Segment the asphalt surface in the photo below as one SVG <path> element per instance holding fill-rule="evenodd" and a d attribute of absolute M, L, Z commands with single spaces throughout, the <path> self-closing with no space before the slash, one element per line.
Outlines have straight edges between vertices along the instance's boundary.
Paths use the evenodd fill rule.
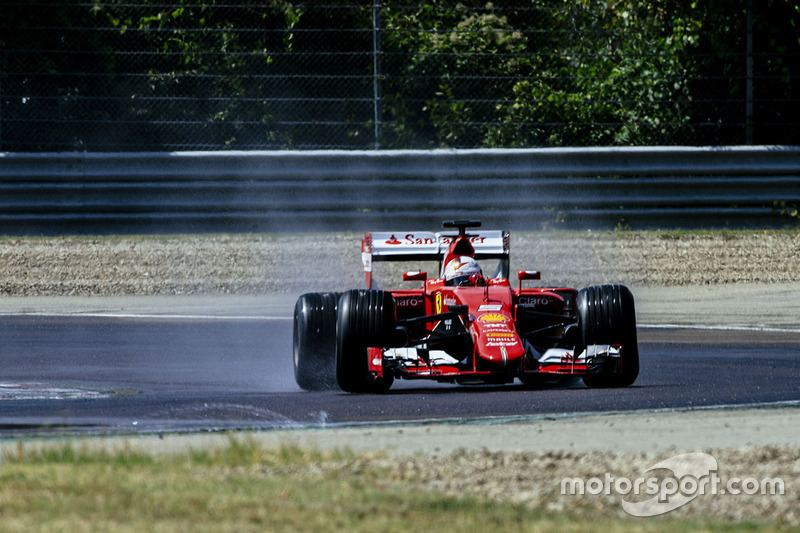
<path fill-rule="evenodd" d="M 7 300 L 0 321 L 3 361 L 0 383 L 0 438 L 57 434 L 129 434 L 236 429 L 288 428 L 391 423 L 562 416 L 571 414 L 693 409 L 718 406 L 769 405 L 800 401 L 800 332 L 791 321 L 770 319 L 771 310 L 751 310 L 749 326 L 731 312 L 728 321 L 707 328 L 696 319 L 685 329 L 647 320 L 663 313 L 663 297 L 657 292 L 636 302 L 639 306 L 641 373 L 634 387 L 611 390 L 589 390 L 579 381 L 556 387 L 531 390 L 518 386 L 480 387 L 397 381 L 390 394 L 357 396 L 336 392 L 314 393 L 300 391 L 294 383 L 291 362 L 291 306 L 296 296 L 161 299 L 65 299 L 18 302 Z M 686 300 L 700 293 L 686 291 Z"/>

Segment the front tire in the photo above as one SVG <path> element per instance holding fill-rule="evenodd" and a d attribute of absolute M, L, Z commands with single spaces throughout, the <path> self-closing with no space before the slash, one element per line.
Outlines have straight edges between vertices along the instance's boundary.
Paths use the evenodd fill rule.
<path fill-rule="evenodd" d="M 624 387 L 633 384 L 639 373 L 639 360 L 634 301 L 632 293 L 627 287 L 620 285 L 606 285 L 585 288 L 579 291 L 577 299 L 578 317 L 583 348 L 593 345 L 620 345 L 620 358 L 599 356 L 589 361 L 589 369 L 583 377 L 584 383 L 590 387 Z"/>
<path fill-rule="evenodd" d="M 335 390 L 337 386 L 335 374 L 336 328 L 338 301 L 341 293 L 308 293 L 300 296 L 296 303 L 294 314 L 293 347 L 293 360 L 295 380 L 302 389 L 309 391 Z"/>
<path fill-rule="evenodd" d="M 393 376 L 376 376 L 369 370 L 368 347 L 385 347 L 393 337 L 397 322 L 394 298 L 390 293 L 376 290 L 355 290 L 344 293 L 339 300 L 337 330 L 336 359 L 336 380 L 342 391 L 355 393 L 374 392 L 385 392 L 391 387 Z"/>

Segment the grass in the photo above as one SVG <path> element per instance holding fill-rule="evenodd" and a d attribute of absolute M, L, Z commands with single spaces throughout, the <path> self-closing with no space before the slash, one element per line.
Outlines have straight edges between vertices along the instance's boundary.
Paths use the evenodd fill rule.
<path fill-rule="evenodd" d="M 344 451 L 324 452 L 293 447 L 265 448 L 251 441 L 231 439 L 227 447 L 172 455 L 148 454 L 126 446 L 114 452 L 92 450 L 67 443 L 34 449 L 20 444 L 14 453 L 8 453 L 0 466 L 0 523 L 3 531 L 351 531 L 580 531 L 601 529 L 607 531 L 740 531 L 775 530 L 775 524 L 737 524 L 664 519 L 638 519 L 580 511 L 555 513 L 513 503 L 484 500 L 471 496 L 453 497 L 420 490 L 391 480 L 383 463 Z"/>

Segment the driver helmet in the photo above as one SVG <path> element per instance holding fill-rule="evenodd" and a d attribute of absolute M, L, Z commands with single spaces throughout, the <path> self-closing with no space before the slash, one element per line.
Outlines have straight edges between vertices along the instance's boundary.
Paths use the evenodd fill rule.
<path fill-rule="evenodd" d="M 482 271 L 477 261 L 473 258 L 469 256 L 460 256 L 451 260 L 446 266 L 444 272 L 445 284 L 448 285 L 458 286 L 469 280 L 470 276 L 477 275 L 482 276 Z"/>

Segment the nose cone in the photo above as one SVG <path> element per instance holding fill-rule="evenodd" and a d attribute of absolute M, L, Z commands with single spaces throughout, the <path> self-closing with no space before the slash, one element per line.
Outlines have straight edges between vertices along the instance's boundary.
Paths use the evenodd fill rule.
<path fill-rule="evenodd" d="M 503 313 L 494 312 L 481 315 L 471 324 L 471 333 L 480 358 L 501 366 L 513 366 L 524 356 L 525 351 L 522 343 L 514 328 L 514 324 L 511 318 Z"/>

